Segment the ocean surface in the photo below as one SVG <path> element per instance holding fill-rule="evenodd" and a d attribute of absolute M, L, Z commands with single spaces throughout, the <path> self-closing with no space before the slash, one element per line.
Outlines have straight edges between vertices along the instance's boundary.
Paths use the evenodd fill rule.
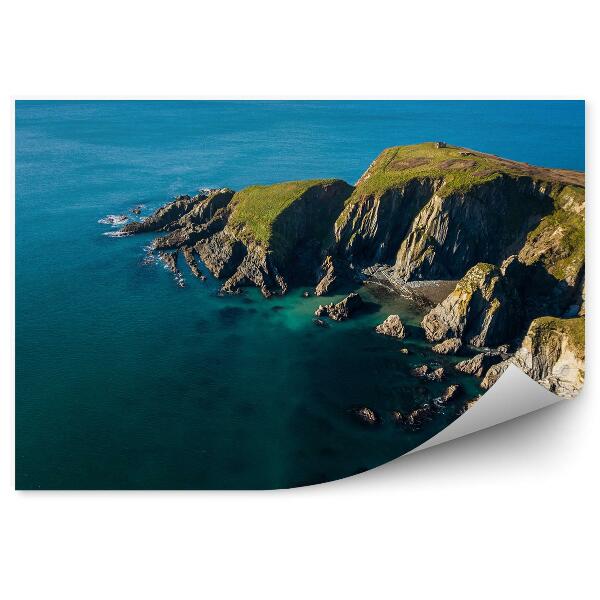
<path fill-rule="evenodd" d="M 420 381 L 408 372 L 428 359 L 448 365 L 458 359 L 432 356 L 416 330 L 421 314 L 405 301 L 368 288 L 360 292 L 373 305 L 365 314 L 322 330 L 310 320 L 319 298 L 302 299 L 300 290 L 266 301 L 254 289 L 235 297 L 218 297 L 218 281 L 199 282 L 182 266 L 188 286 L 181 289 L 161 264 L 142 264 L 151 236 L 107 237 L 110 226 L 97 223 L 104 215 L 127 213 L 134 205 L 145 204 L 145 215 L 175 195 L 207 187 L 233 187 L 303 178 L 338 177 L 354 183 L 385 146 L 440 140 L 543 166 L 584 170 L 584 104 L 578 102 L 20 102 L 16 106 L 16 487 L 22 489 L 187 488 L 275 488 L 311 484 L 347 476 L 380 465 L 415 447 L 458 417 L 462 404 L 447 407 L 421 432 L 408 432 L 391 423 L 390 410 L 407 411 L 440 395 L 445 385 Z M 403 343 L 374 333 L 372 328 L 393 312 L 405 318 L 413 335 Z M 380 427 L 367 427 L 354 417 L 352 409 L 366 404 L 385 417 Z M 476 379 L 456 376 L 470 395 L 478 393 Z M 412 351 L 406 356 L 398 351 L 402 344 Z"/>

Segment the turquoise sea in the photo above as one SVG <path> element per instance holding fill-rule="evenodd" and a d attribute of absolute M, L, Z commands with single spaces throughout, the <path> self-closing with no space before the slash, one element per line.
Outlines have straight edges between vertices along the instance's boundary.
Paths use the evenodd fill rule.
<path fill-rule="evenodd" d="M 184 268 L 188 287 L 181 289 L 161 266 L 141 264 L 150 235 L 115 239 L 104 235 L 111 228 L 97 222 L 107 214 L 127 213 L 136 204 L 145 204 L 145 214 L 179 193 L 193 193 L 200 187 L 233 187 L 295 179 L 338 177 L 354 183 L 382 148 L 436 139 L 544 166 L 584 170 L 584 106 L 582 102 L 137 102 L 16 102 L 16 487 L 20 489 L 195 488 L 278 488 L 323 482 L 366 470 L 401 455 L 443 428 L 459 414 L 460 404 L 445 408 L 425 430 L 410 433 L 392 424 L 389 410 L 409 410 L 437 396 L 445 386 L 414 379 L 408 370 L 433 357 L 416 335 L 420 314 L 404 301 L 360 290 L 374 310 L 323 330 L 310 321 L 319 298 L 301 299 L 300 290 L 266 301 L 254 289 L 239 297 L 218 297 L 218 281 L 197 282 Z M 399 354 L 399 342 L 373 333 L 373 326 L 395 311 L 407 320 L 414 335 L 405 342 L 411 354 Z M 366 404 L 384 415 L 382 426 L 369 428 L 357 421 L 349 411 Z M 471 394 L 478 393 L 475 379 L 457 377 Z"/>

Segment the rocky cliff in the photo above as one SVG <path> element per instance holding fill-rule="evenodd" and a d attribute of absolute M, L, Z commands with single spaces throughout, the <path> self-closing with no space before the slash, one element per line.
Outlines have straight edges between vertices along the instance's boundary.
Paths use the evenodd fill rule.
<path fill-rule="evenodd" d="M 585 361 L 585 326 L 583 317 L 563 319 L 552 317 L 543 317 L 533 320 L 520 346 L 514 356 L 491 367 L 487 372 L 480 386 L 488 390 L 497 380 L 512 362 L 532 378 L 551 391 L 564 397 L 572 398 L 577 395 L 584 383 Z"/>
<path fill-rule="evenodd" d="M 383 268 L 393 281 L 444 279 L 459 280 L 451 294 L 425 316 L 422 323 L 427 338 L 434 343 L 452 339 L 459 344 L 483 348 L 507 344 L 513 349 L 519 348 L 534 320 L 544 317 L 567 319 L 584 314 L 584 173 L 537 167 L 458 147 L 429 143 L 385 149 L 373 162 L 354 187 L 338 179 L 295 181 L 263 186 L 250 186 L 236 193 L 228 189 L 208 190 L 197 196 L 179 196 L 143 221 L 125 225 L 122 233 L 162 232 L 152 245 L 159 251 L 181 249 L 188 265 L 198 256 L 213 275 L 223 280 L 224 292 L 235 292 L 244 286 L 257 286 L 265 296 L 286 292 L 290 285 L 315 286 L 315 294 L 324 296 L 345 280 L 364 279 L 366 273 Z M 531 373 L 540 378 L 543 371 L 532 368 Z M 501 363 L 489 368 L 499 370 Z"/>

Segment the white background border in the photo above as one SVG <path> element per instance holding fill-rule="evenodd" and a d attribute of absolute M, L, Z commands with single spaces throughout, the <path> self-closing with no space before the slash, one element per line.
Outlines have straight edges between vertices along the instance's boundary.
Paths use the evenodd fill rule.
<path fill-rule="evenodd" d="M 588 222 L 597 223 L 595 156 L 598 96 L 598 21 L 589 2 L 466 1 L 409 3 L 380 1 L 222 2 L 114 2 L 34 2 L 4 3 L 0 17 L 2 214 L 1 224 L 2 337 L 0 439 L 0 590 L 7 599 L 97 599 L 344 598 L 589 598 L 597 595 L 599 408 L 597 365 L 598 320 L 588 317 L 587 384 L 582 396 L 502 426 L 398 460 L 375 471 L 337 483 L 291 491 L 256 493 L 22 493 L 13 491 L 14 227 L 13 103 L 16 98 L 583 98 L 587 99 L 588 138 L 587 171 Z M 595 311 L 598 241 L 588 227 L 588 314 Z"/>

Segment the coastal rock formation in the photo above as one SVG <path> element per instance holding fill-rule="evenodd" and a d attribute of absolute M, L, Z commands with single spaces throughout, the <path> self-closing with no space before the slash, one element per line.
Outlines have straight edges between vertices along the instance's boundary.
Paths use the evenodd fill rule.
<path fill-rule="evenodd" d="M 429 369 L 428 365 L 424 364 L 416 368 L 411 371 L 411 374 L 417 377 L 426 377 L 429 371 Z"/>
<path fill-rule="evenodd" d="M 453 384 L 448 386 L 440 398 L 439 402 L 442 404 L 446 404 L 458 398 L 461 391 L 461 388 L 459 384 Z"/>
<path fill-rule="evenodd" d="M 354 313 L 362 308 L 364 304 L 361 296 L 357 293 L 352 293 L 336 304 L 332 303 L 325 305 L 319 305 L 315 312 L 315 317 L 327 316 L 333 320 L 340 321 L 350 318 Z"/>
<path fill-rule="evenodd" d="M 362 407 L 355 410 L 354 413 L 358 419 L 365 423 L 369 425 L 375 425 L 379 422 L 379 418 L 373 409 L 366 407 Z"/>
<path fill-rule="evenodd" d="M 398 338 L 403 339 L 406 335 L 405 327 L 404 326 L 398 315 L 390 315 L 380 324 L 376 326 L 375 331 L 381 334 Z"/>
<path fill-rule="evenodd" d="M 508 367 L 511 363 L 510 359 L 507 359 L 496 364 L 490 367 L 487 371 L 480 385 L 482 389 L 486 390 L 493 386 L 504 373 Z"/>
<path fill-rule="evenodd" d="M 431 372 L 432 373 L 427 374 L 427 378 L 432 381 L 440 381 L 444 378 L 445 374 L 445 371 L 443 367 L 439 367 Z"/>
<path fill-rule="evenodd" d="M 327 255 L 320 268 L 320 278 L 318 283 L 315 288 L 315 296 L 321 296 L 327 294 L 333 287 L 336 281 L 337 277 L 332 257 Z"/>
<path fill-rule="evenodd" d="M 329 293 L 339 284 L 366 280 L 378 272 L 394 291 L 398 285 L 417 280 L 457 280 L 454 290 L 423 318 L 422 325 L 429 342 L 441 342 L 440 350 L 453 347 L 449 337 L 478 348 L 496 347 L 503 343 L 518 349 L 533 321 L 542 317 L 570 319 L 584 315 L 584 270 L 585 186 L 583 173 L 538 167 L 439 142 L 389 148 L 381 152 L 354 186 L 337 179 L 323 179 L 251 186 L 235 193 L 230 189 L 204 190 L 195 196 L 181 195 L 141 221 L 127 223 L 116 235 L 150 232 L 161 232 L 151 245 L 156 251 L 181 250 L 192 271 L 198 276 L 193 266 L 197 255 L 212 274 L 223 281 L 222 292 L 236 293 L 245 286 L 259 287 L 264 296 L 283 294 L 293 285 L 314 287 L 317 296 Z M 538 380 L 566 395 L 576 379 L 561 361 L 548 370 L 523 356 L 522 360 Z M 347 318 L 346 309 L 328 305 L 320 310 L 332 318 Z M 503 362 L 488 367 L 483 383 L 490 383 Z M 481 358 L 481 365 L 463 366 L 480 374 L 491 360 Z M 534 343 L 532 352 L 539 355 L 540 349 Z"/>
<path fill-rule="evenodd" d="M 455 369 L 463 373 L 476 376 L 481 378 L 489 369 L 489 368 L 508 358 L 507 355 L 499 352 L 480 353 L 473 357 L 473 358 L 462 361 L 455 365 Z"/>
<path fill-rule="evenodd" d="M 184 247 L 183 252 L 184 258 L 193 275 L 202 280 L 206 279 L 199 269 L 197 262 L 194 256 L 194 252 L 193 248 L 188 247 Z"/>
<path fill-rule="evenodd" d="M 565 319 L 550 317 L 544 317 L 533 320 L 521 345 L 511 360 L 527 374 L 549 390 L 564 397 L 574 397 L 583 386 L 584 376 L 585 345 L 584 340 L 584 319 L 580 317 Z"/>
<path fill-rule="evenodd" d="M 585 325 L 583 316 L 565 319 L 553 317 L 542 317 L 532 321 L 521 345 L 514 356 L 490 367 L 481 383 L 482 389 L 489 389 L 512 363 L 529 376 L 552 392 L 564 397 L 571 398 L 577 395 L 584 381 L 585 345 Z"/>
<path fill-rule="evenodd" d="M 457 284 L 455 290 L 441 303 L 427 314 L 421 322 L 426 336 L 431 341 L 437 341 L 449 336 L 456 338 L 474 346 L 484 346 L 497 345 L 513 337 L 517 330 L 514 315 L 520 311 L 519 300 L 513 288 L 507 284 L 500 269 L 488 263 L 479 263 L 470 269 Z"/>
<path fill-rule="evenodd" d="M 437 344 L 432 347 L 432 351 L 433 351 L 439 354 L 455 354 L 462 348 L 462 343 L 460 339 L 455 337 L 447 339 Z"/>

